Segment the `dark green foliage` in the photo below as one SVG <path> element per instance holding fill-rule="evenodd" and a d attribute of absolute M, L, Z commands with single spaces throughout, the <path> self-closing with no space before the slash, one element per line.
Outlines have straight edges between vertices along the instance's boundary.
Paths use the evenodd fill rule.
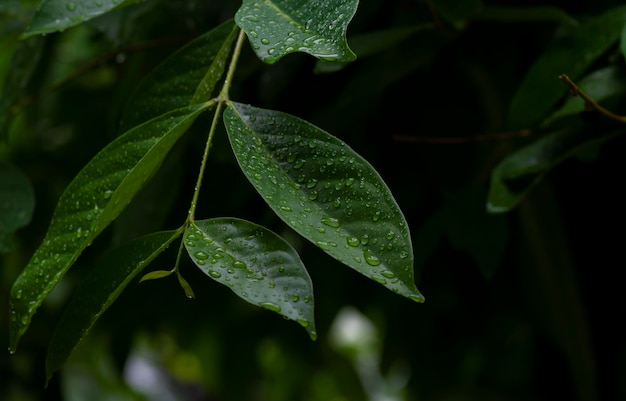
<path fill-rule="evenodd" d="M 156 399 L 155 393 L 176 400 L 485 400 L 626 400 L 626 337 L 618 316 L 623 316 L 624 170 L 626 8 L 616 0 L 535 3 L 471 0 L 324 1 L 0 0 L 0 293 L 6 301 L 0 313 L 0 339 L 11 351 L 0 358 L 0 399 Z M 136 376 L 140 368 L 162 376 L 148 384 Z"/>

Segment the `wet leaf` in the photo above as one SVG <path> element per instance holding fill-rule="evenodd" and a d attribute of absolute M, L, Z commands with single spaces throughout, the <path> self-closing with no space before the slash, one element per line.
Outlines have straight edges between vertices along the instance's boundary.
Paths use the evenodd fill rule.
<path fill-rule="evenodd" d="M 155 233 L 136 239 L 109 253 L 103 257 L 77 288 L 54 331 L 48 351 L 46 362 L 47 379 L 63 365 L 74 349 L 87 334 L 98 319 L 118 297 L 134 277 L 157 257 L 174 240 L 183 233 L 178 230 Z"/>
<path fill-rule="evenodd" d="M 404 217 L 386 184 L 370 164 L 340 140 L 305 121 L 284 113 L 256 108 L 238 103 L 230 103 L 223 116 L 231 144 L 240 166 L 247 177 L 274 212 L 297 232 L 339 261 L 397 293 L 420 302 L 424 300 L 415 286 L 413 272 L 413 252 L 408 227 Z"/>
<path fill-rule="evenodd" d="M 558 78 L 561 74 L 567 74 L 574 82 L 581 77 L 593 62 L 606 52 L 619 39 L 626 20 L 626 5 L 608 11 L 601 15 L 583 22 L 569 34 L 560 37 L 550 44 L 541 57 L 535 62 L 527 73 L 517 91 L 510 105 L 508 118 L 511 129 L 521 129 L 535 126 L 545 118 L 561 99 L 568 95 L 567 89 Z"/>
<path fill-rule="evenodd" d="M 42 0 L 27 30 L 23 33 L 22 38 L 28 38 L 35 35 L 61 31 L 80 24 L 112 10 L 135 3 L 141 0 Z"/>
<path fill-rule="evenodd" d="M 177 51 L 153 70 L 139 85 L 133 93 L 124 112 L 121 125 L 123 131 L 168 111 L 192 104 L 196 104 L 208 101 L 211 97 L 216 84 L 222 76 L 225 69 L 226 62 L 238 29 L 232 21 L 227 21 L 189 43 Z"/>
<path fill-rule="evenodd" d="M 518 150 L 500 162 L 492 172 L 487 207 L 488 212 L 495 213 L 507 212 L 516 206 L 530 189 L 548 172 L 555 166 L 586 148 L 606 141 L 624 133 L 623 127 L 616 129 L 614 123 L 602 129 L 597 123 L 592 127 L 582 122 L 577 123 L 547 135 Z"/>
<path fill-rule="evenodd" d="M 27 176 L 14 166 L 0 161 L 0 253 L 5 253 L 10 251 L 11 247 L 11 235 L 18 229 L 26 225 L 30 222 L 34 210 L 35 200 L 34 191 L 31 183 Z"/>
<path fill-rule="evenodd" d="M 211 106 L 213 102 L 179 109 L 147 122 L 129 131 L 108 145 L 82 169 L 62 194 L 43 242 L 13 285 L 11 293 L 10 346 L 14 351 L 18 341 L 26 330 L 35 311 L 81 253 L 118 215 L 160 166 L 168 152 L 201 112 Z"/>
<path fill-rule="evenodd" d="M 304 52 L 323 60 L 330 61 L 341 61 L 345 62 L 354 60 L 356 56 L 348 46 L 346 40 L 346 34 L 347 26 L 355 14 L 358 4 L 358 0 L 340 0 L 331 2 L 317 0 L 313 1 L 301 0 L 244 0 L 242 5 L 235 15 L 235 21 L 246 33 L 253 49 L 259 58 L 266 63 L 272 64 L 287 54 L 295 52 Z"/>
<path fill-rule="evenodd" d="M 299 323 L 306 329 L 312 339 L 316 338 L 314 315 L 314 305 L 312 284 L 309 276 L 296 251 L 282 238 L 268 229 L 247 221 L 233 218 L 215 218 L 193 222 L 185 232 L 184 244 L 192 260 L 203 272 L 216 281 L 227 286 L 236 294 L 247 302 L 270 310 Z"/>

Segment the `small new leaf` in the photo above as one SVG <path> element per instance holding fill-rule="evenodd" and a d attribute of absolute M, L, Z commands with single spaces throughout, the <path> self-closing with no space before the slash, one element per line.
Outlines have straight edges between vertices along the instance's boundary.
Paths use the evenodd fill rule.
<path fill-rule="evenodd" d="M 257 56 L 263 61 L 270 64 L 274 63 L 287 54 L 295 52 L 304 52 L 323 60 L 347 62 L 355 60 L 356 56 L 348 46 L 346 40 L 347 26 L 353 17 L 358 7 L 358 0 L 319 1 L 297 0 L 245 0 L 235 15 L 235 21 L 246 33 Z"/>
<path fill-rule="evenodd" d="M 143 282 L 149 280 L 153 280 L 162 278 L 166 277 L 170 275 L 175 272 L 172 270 L 157 270 L 148 273 L 143 276 L 142 277 L 139 281 L 139 282 Z"/>
<path fill-rule="evenodd" d="M 285 223 L 337 260 L 397 293 L 422 303 L 423 298 L 415 286 L 413 271 L 413 251 L 407 223 L 389 189 L 375 169 L 364 159 L 342 141 L 307 122 L 288 114 L 231 102 L 224 113 L 224 121 L 233 150 L 243 172 L 266 202 Z"/>

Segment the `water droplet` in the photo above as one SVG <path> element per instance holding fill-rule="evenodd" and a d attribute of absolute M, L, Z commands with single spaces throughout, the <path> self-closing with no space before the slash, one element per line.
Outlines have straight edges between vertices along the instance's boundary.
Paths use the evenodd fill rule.
<path fill-rule="evenodd" d="M 216 278 L 216 279 L 221 277 L 222 275 L 222 274 L 218 272 L 213 270 L 209 270 L 209 275 L 214 278 Z"/>
<path fill-rule="evenodd" d="M 403 251 L 400 254 L 400 258 L 405 259 L 407 258 L 409 254 L 407 253 L 409 252 Z"/>
<path fill-rule="evenodd" d="M 294 162 L 293 167 L 294 169 L 298 169 L 302 168 L 305 162 L 305 160 L 300 159 Z"/>
<path fill-rule="evenodd" d="M 287 212 L 291 212 L 294 210 L 291 207 L 287 206 L 281 206 L 280 209 Z"/>
<path fill-rule="evenodd" d="M 103 194 L 104 199 L 110 199 L 113 193 L 113 191 L 111 190 L 106 190 Z"/>
<path fill-rule="evenodd" d="M 258 37 L 258 33 L 256 31 L 252 30 L 250 30 L 249 33 L 251 37 L 256 38 Z"/>
<path fill-rule="evenodd" d="M 382 277 L 374 275 L 372 275 L 371 278 L 373 280 L 379 283 L 379 284 L 383 284 L 383 285 L 387 283 L 386 279 Z"/>
<path fill-rule="evenodd" d="M 331 249 L 331 245 L 329 242 L 323 241 L 316 241 L 317 246 L 323 250 L 327 250 Z"/>
<path fill-rule="evenodd" d="M 393 240 L 395 237 L 395 233 L 393 231 L 389 231 L 387 234 L 387 239 L 389 240 Z"/>
<path fill-rule="evenodd" d="M 382 272 L 381 270 L 381 275 L 384 277 L 391 279 L 395 277 L 395 274 L 392 272 L 388 270 L 383 270 Z"/>
<path fill-rule="evenodd" d="M 374 222 L 379 221 L 381 216 L 381 212 L 380 211 L 376 211 L 373 217 L 372 218 Z"/>
<path fill-rule="evenodd" d="M 369 235 L 367 234 L 365 234 L 361 237 L 360 241 L 362 245 L 367 245 L 369 242 Z"/>
<path fill-rule="evenodd" d="M 233 267 L 243 269 L 247 268 L 247 267 L 246 263 L 240 260 L 237 260 L 233 262 Z"/>
<path fill-rule="evenodd" d="M 303 319 L 297 319 L 296 321 L 302 326 L 306 328 L 309 326 L 309 322 Z"/>
<path fill-rule="evenodd" d="M 318 183 L 318 180 L 316 179 L 312 179 L 307 182 L 306 187 L 310 189 L 314 188 Z"/>
<path fill-rule="evenodd" d="M 15 297 L 17 298 L 15 299 L 19 299 L 18 300 L 22 298 L 23 291 L 21 289 L 19 290 L 18 290 Z"/>
<path fill-rule="evenodd" d="M 276 286 L 277 285 L 273 282 L 272 282 L 270 283 L 269 284 L 269 288 L 275 288 Z"/>
<path fill-rule="evenodd" d="M 359 245 L 360 244 L 360 240 L 356 237 L 355 237 L 349 236 L 351 237 L 347 237 L 346 240 L 349 246 L 355 247 Z"/>
<path fill-rule="evenodd" d="M 366 263 L 372 266 L 377 266 L 381 264 L 381 260 L 370 252 L 368 249 L 363 252 Z"/>
<path fill-rule="evenodd" d="M 424 297 L 420 295 L 412 295 L 414 294 L 410 295 L 409 294 L 408 298 L 416 302 L 424 302 Z"/>
<path fill-rule="evenodd" d="M 206 252 L 200 251 L 198 251 L 194 253 L 194 255 L 197 259 L 204 260 L 208 259 L 209 257 L 209 256 Z"/>
<path fill-rule="evenodd" d="M 300 296 L 296 294 L 292 295 L 292 301 L 294 302 L 298 302 L 300 298 Z"/>
<path fill-rule="evenodd" d="M 281 307 L 278 305 L 273 303 L 267 302 L 263 302 L 259 304 L 259 305 L 264 308 L 270 310 L 274 312 L 279 312 L 281 311 Z"/>
<path fill-rule="evenodd" d="M 66 9 L 69 11 L 75 11 L 77 7 L 76 3 L 72 2 L 68 2 L 67 4 L 66 2 Z"/>
<path fill-rule="evenodd" d="M 340 223 L 338 219 L 333 217 L 325 216 L 323 218 L 322 216 L 321 222 L 326 225 L 331 227 L 336 228 L 340 226 Z"/>
<path fill-rule="evenodd" d="M 322 234 L 326 233 L 326 232 L 325 228 L 321 227 L 317 227 L 317 231 Z"/>
<path fill-rule="evenodd" d="M 262 40 L 261 38 L 261 43 L 264 45 L 269 45 L 270 41 L 268 39 L 264 38 Z"/>

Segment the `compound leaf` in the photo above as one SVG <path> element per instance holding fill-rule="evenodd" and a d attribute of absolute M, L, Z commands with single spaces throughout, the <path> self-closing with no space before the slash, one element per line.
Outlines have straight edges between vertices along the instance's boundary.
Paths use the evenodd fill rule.
<path fill-rule="evenodd" d="M 266 228 L 244 220 L 232 218 L 216 218 L 207 220 L 195 221 L 186 230 L 184 238 L 185 247 L 193 261 L 203 272 L 216 281 L 227 286 L 240 297 L 250 303 L 270 310 L 299 323 L 306 329 L 312 339 L 316 338 L 313 308 L 313 293 L 311 280 L 296 251 L 282 238 Z"/>
<path fill-rule="evenodd" d="M 413 272 L 413 251 L 407 223 L 388 187 L 372 166 L 343 142 L 308 122 L 284 113 L 231 102 L 224 113 L 224 120 L 232 147 L 241 168 L 248 179 L 276 214 L 297 232 L 339 261 L 397 293 L 419 302 L 424 299 L 415 286 Z"/>

